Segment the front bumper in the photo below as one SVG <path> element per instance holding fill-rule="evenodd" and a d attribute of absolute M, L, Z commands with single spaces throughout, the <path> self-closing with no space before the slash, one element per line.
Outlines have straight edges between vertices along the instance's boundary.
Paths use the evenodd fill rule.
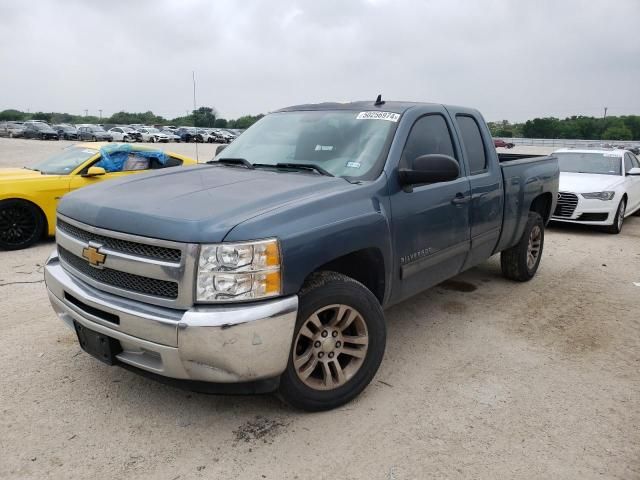
<path fill-rule="evenodd" d="M 612 200 L 605 201 L 596 199 L 586 199 L 580 194 L 576 193 L 578 200 L 576 207 L 571 216 L 560 216 L 552 215 L 551 220 L 559 222 L 574 223 L 589 225 L 611 225 L 613 224 L 620 199 L 617 193 Z"/>
<path fill-rule="evenodd" d="M 123 351 L 116 356 L 119 362 L 153 374 L 176 379 L 227 384 L 252 382 L 277 377 L 284 371 L 287 365 L 298 308 L 298 296 L 246 304 L 211 306 L 197 306 L 185 311 L 159 307 L 127 299 L 98 290 L 69 275 L 61 266 L 56 252 L 48 260 L 45 267 L 45 281 L 52 306 L 59 317 L 74 331 L 74 322 L 118 341 Z"/>

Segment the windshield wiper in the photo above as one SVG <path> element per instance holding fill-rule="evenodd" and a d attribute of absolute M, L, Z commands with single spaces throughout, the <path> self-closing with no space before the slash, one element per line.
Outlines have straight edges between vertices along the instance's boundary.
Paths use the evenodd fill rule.
<path fill-rule="evenodd" d="M 281 169 L 291 169 L 306 170 L 315 171 L 321 174 L 321 175 L 333 177 L 334 175 L 329 172 L 323 168 L 319 166 L 314 164 L 300 163 L 276 163 L 273 167 Z"/>
<path fill-rule="evenodd" d="M 224 165 L 243 166 L 249 169 L 254 169 L 254 165 L 246 159 L 242 158 L 222 158 L 218 160 L 214 160 L 206 162 L 208 164 L 214 164 L 219 163 Z"/>
<path fill-rule="evenodd" d="M 40 170 L 36 168 L 32 168 L 25 166 L 22 168 L 24 169 L 40 172 L 41 174 L 44 173 Z"/>

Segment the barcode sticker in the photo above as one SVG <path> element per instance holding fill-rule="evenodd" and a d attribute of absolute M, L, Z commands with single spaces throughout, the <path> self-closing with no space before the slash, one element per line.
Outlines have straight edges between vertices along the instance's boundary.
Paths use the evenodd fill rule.
<path fill-rule="evenodd" d="M 397 122 L 400 118 L 400 114 L 390 112 L 370 111 L 365 112 L 361 112 L 357 115 L 356 119 L 371 119 L 384 120 L 393 122 Z"/>

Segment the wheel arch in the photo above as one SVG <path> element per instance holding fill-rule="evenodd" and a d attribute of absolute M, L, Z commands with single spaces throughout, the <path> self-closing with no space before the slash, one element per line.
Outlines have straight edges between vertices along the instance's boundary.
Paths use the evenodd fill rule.
<path fill-rule="evenodd" d="M 545 224 L 546 225 L 550 219 L 551 215 L 551 209 L 553 202 L 553 198 L 551 192 L 546 192 L 537 196 L 530 204 L 529 211 L 538 213 L 542 217 Z"/>
<path fill-rule="evenodd" d="M 375 247 L 371 247 L 354 251 L 336 258 L 319 266 L 307 276 L 303 284 L 306 284 L 309 278 L 314 274 L 323 271 L 331 271 L 343 274 L 361 283 L 372 292 L 381 305 L 384 301 L 387 286 L 385 276 L 386 274 L 384 257 L 381 251 Z"/>

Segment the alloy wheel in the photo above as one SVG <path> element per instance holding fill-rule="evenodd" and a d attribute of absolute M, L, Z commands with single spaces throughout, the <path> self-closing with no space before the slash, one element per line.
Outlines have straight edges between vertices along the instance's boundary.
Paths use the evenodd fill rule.
<path fill-rule="evenodd" d="M 527 267 L 529 270 L 533 269 L 540 255 L 542 236 L 542 231 L 538 225 L 535 225 L 532 229 L 530 233 L 528 244 L 527 253 Z"/>
<path fill-rule="evenodd" d="M 367 326 L 365 320 L 359 312 L 350 306 L 341 304 L 334 304 L 322 308 L 314 312 L 310 317 L 305 320 L 296 337 L 293 350 L 293 364 L 298 377 L 306 386 L 318 390 L 332 390 L 340 387 L 347 383 L 358 371 L 366 358 L 369 341 Z"/>
<path fill-rule="evenodd" d="M 14 206 L 0 210 L 0 241 L 8 245 L 19 245 L 30 240 L 36 232 L 37 226 L 36 220 L 33 216 L 32 212 L 26 207 L 22 206 Z"/>

